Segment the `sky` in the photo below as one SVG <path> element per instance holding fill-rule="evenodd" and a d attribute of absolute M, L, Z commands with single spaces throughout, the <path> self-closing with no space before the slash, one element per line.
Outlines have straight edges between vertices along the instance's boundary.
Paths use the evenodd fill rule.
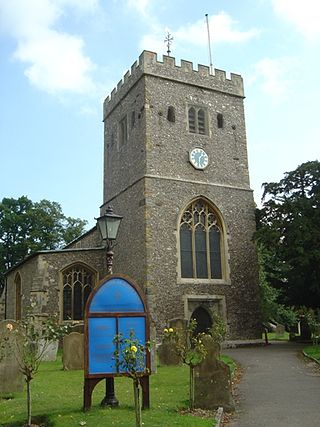
<path fill-rule="evenodd" d="M 34 201 L 45 199 L 58 202 L 67 216 L 86 219 L 89 227 L 94 225 L 102 203 L 103 163 L 103 140 L 102 103 L 144 49 L 157 52 L 159 61 L 167 49 L 164 40 L 168 30 L 172 36 L 171 54 L 179 65 L 181 59 L 192 61 L 196 70 L 198 64 L 209 65 L 208 40 L 205 14 L 208 14 L 213 64 L 215 68 L 242 75 L 244 80 L 246 121 L 250 179 L 256 203 L 260 204 L 262 183 L 280 180 L 285 172 L 293 170 L 305 161 L 319 160 L 319 113 L 320 87 L 317 73 L 320 68 L 320 0 L 203 0 L 196 2 L 187 0 L 0 0 L 0 198 L 27 196 Z"/>

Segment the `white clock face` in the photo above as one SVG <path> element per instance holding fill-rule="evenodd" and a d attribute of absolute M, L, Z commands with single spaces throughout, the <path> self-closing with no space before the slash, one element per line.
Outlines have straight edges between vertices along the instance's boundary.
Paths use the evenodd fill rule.
<path fill-rule="evenodd" d="M 209 160 L 207 153 L 202 149 L 200 148 L 193 148 L 189 153 L 189 160 L 192 165 L 197 169 L 204 170 L 208 164 Z"/>

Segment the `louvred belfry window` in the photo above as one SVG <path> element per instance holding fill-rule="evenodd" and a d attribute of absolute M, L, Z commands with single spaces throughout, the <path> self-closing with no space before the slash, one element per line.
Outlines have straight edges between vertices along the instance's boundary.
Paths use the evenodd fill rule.
<path fill-rule="evenodd" d="M 208 133 L 208 126 L 207 113 L 206 109 L 193 107 L 189 107 L 188 112 L 188 128 L 190 133 L 194 133 L 203 135 L 207 135 Z"/>
<path fill-rule="evenodd" d="M 214 209 L 203 199 L 198 199 L 190 204 L 184 212 L 181 219 L 180 226 L 180 245 L 181 277 L 183 278 L 216 279 L 222 279 L 222 242 L 223 232 L 222 225 Z"/>
<path fill-rule="evenodd" d="M 63 320 L 83 320 L 83 316 L 86 302 L 94 286 L 95 273 L 82 265 L 73 265 L 62 272 L 63 278 Z"/>

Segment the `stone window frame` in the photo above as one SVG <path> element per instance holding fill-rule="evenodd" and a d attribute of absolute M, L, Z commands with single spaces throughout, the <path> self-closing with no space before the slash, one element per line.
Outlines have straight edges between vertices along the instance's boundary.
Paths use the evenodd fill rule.
<path fill-rule="evenodd" d="M 191 319 L 192 315 L 196 308 L 201 307 L 205 308 L 211 316 L 215 314 L 219 315 L 223 320 L 223 321 L 227 323 L 226 299 L 225 295 L 217 294 L 186 294 L 183 296 L 184 314 L 184 318 L 189 322 Z M 207 307 L 212 305 L 212 308 Z"/>
<path fill-rule="evenodd" d="M 187 104 L 187 126 L 188 132 L 192 134 L 198 135 L 209 136 L 209 118 L 208 109 L 206 106 L 202 106 L 193 104 Z"/>
<path fill-rule="evenodd" d="M 178 217 L 177 230 L 177 257 L 178 261 L 177 266 L 177 284 L 198 284 L 202 283 L 207 284 L 230 284 L 229 256 L 227 238 L 227 230 L 226 225 L 221 213 L 215 204 L 206 197 L 201 195 L 199 195 L 188 202 L 181 211 Z M 181 273 L 181 256 L 180 233 L 180 229 L 182 218 L 189 206 L 199 200 L 203 200 L 214 212 L 218 220 L 221 227 L 220 249 L 221 261 L 221 271 L 222 273 L 221 278 L 211 278 L 183 277 Z M 193 264 L 195 261 L 195 253 L 193 253 Z M 193 268 L 194 270 L 194 263 Z"/>
<path fill-rule="evenodd" d="M 93 268 L 87 264 L 83 262 L 79 261 L 80 262 L 74 262 L 64 267 L 60 272 L 60 286 L 61 294 L 60 313 L 60 317 L 61 321 L 66 322 L 82 322 L 84 319 L 84 311 L 86 302 L 89 296 L 92 291 L 96 286 L 98 281 L 98 272 Z M 66 287 L 70 285 L 69 283 L 65 282 L 64 274 L 70 270 L 75 270 L 76 268 L 88 271 L 92 275 L 91 288 L 90 292 L 85 297 L 84 292 L 84 288 L 89 285 L 88 283 L 82 284 L 81 297 L 82 310 L 82 314 L 81 318 L 75 319 L 74 312 L 74 286 L 77 281 L 71 281 L 71 313 L 71 317 L 65 319 L 65 309 L 64 311 L 65 296 L 64 291 Z"/>

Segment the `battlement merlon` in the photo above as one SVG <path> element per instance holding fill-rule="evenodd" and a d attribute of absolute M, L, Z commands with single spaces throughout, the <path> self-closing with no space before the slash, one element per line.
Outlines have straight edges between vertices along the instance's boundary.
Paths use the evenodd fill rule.
<path fill-rule="evenodd" d="M 116 88 L 112 91 L 111 95 L 106 98 L 104 102 L 104 107 L 103 118 L 105 119 L 131 88 L 143 75 L 151 75 L 170 80 L 198 86 L 204 88 L 230 94 L 235 96 L 244 97 L 243 80 L 240 75 L 231 73 L 229 80 L 226 76 L 226 72 L 218 69 L 214 69 L 214 75 L 210 74 L 209 66 L 199 65 L 197 70 L 193 69 L 193 63 L 188 61 L 182 60 L 180 66 L 176 66 L 174 57 L 163 55 L 163 62 L 157 61 L 157 54 L 149 51 L 143 51 L 139 58 L 139 62 L 136 61 L 131 68 L 118 83 Z"/>

